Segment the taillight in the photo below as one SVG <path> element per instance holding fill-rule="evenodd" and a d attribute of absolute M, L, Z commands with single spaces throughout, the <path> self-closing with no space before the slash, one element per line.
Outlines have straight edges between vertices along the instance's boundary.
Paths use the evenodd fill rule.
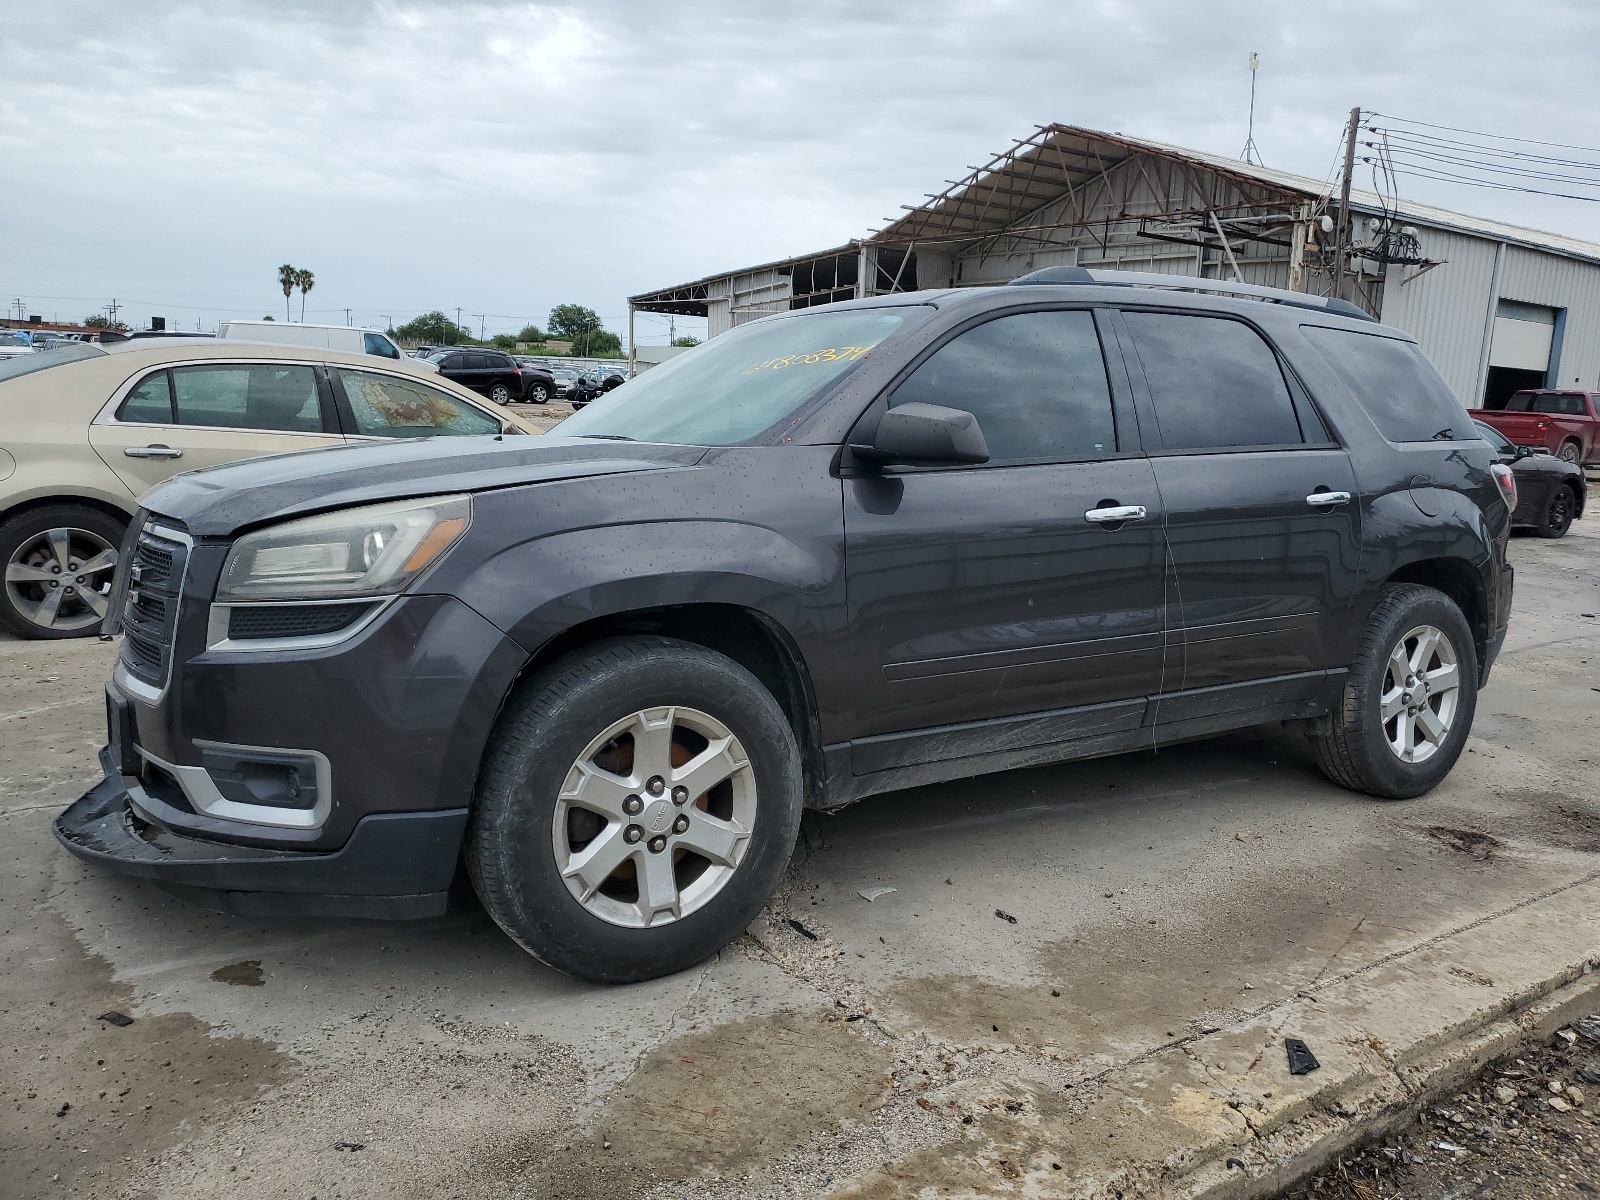
<path fill-rule="evenodd" d="M 1512 470 L 1508 465 L 1501 463 L 1491 464 L 1491 470 L 1509 509 L 1515 511 L 1518 498 L 1515 476 Z"/>

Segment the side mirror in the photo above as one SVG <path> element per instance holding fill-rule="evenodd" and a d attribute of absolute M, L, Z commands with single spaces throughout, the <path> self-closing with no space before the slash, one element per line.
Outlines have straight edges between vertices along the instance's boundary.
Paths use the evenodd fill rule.
<path fill-rule="evenodd" d="M 878 462 L 899 461 L 937 463 L 982 463 L 990 460 L 987 444 L 975 416 L 968 411 L 921 403 L 910 403 L 888 409 L 880 420 L 871 445 L 850 447 L 859 457 Z"/>
<path fill-rule="evenodd" d="M 1513 456 L 1514 460 L 1520 460 L 1531 456 L 1535 453 L 1534 448 L 1528 446 L 1518 445 L 1514 447 L 1514 452 Z"/>

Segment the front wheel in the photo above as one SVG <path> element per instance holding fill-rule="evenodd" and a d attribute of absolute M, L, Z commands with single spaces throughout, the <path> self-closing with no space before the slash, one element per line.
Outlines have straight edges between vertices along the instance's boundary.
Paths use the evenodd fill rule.
<path fill-rule="evenodd" d="M 1321 771 L 1346 788 L 1389 799 L 1411 798 L 1428 792 L 1446 776 L 1463 750 L 1476 709 L 1477 663 L 1471 632 L 1458 606 L 1445 594 L 1424 585 L 1400 584 L 1387 589 L 1374 610 L 1346 679 L 1340 703 L 1324 724 L 1313 725 L 1311 740 Z"/>
<path fill-rule="evenodd" d="M 683 970 L 717 952 L 754 919 L 782 874 L 798 830 L 802 801 L 799 753 L 792 729 L 771 693 L 739 663 L 703 647 L 667 638 L 641 636 L 598 643 L 555 663 L 512 699 L 486 754 L 466 845 L 466 861 L 475 889 L 495 923 L 528 951 L 557 970 L 600 983 L 636 982 Z"/>
<path fill-rule="evenodd" d="M 493 384 L 488 391 L 488 397 L 493 403 L 503 406 L 508 405 L 512 399 L 512 393 L 509 387 L 503 384 Z"/>
<path fill-rule="evenodd" d="M 1551 539 L 1561 538 L 1569 529 L 1576 510 L 1576 497 L 1571 487 L 1563 484 L 1556 487 L 1544 510 L 1537 528 L 1539 536 Z"/>
<path fill-rule="evenodd" d="M 529 386 L 525 397 L 528 402 L 536 404 L 544 404 L 548 401 L 549 393 L 545 385 L 536 383 Z"/>

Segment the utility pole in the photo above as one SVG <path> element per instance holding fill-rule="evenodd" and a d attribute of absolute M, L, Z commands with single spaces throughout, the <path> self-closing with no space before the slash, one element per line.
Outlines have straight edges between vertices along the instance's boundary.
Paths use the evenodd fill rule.
<path fill-rule="evenodd" d="M 463 311 L 459 305 L 456 310 L 456 324 L 459 328 L 462 311 Z"/>
<path fill-rule="evenodd" d="M 669 345 L 676 343 L 675 322 L 675 315 L 669 314 Z"/>
<path fill-rule="evenodd" d="M 1356 143 L 1362 111 L 1357 107 L 1351 110 L 1348 126 L 1341 186 L 1340 211 L 1335 243 L 1337 255 L 1334 296 L 1343 300 L 1344 296 L 1351 231 L 1350 208 L 1350 196 Z"/>
<path fill-rule="evenodd" d="M 108 320 L 112 326 L 117 325 L 117 315 L 119 308 L 118 300 L 114 298 L 106 307 L 108 314 Z"/>
<path fill-rule="evenodd" d="M 346 316 L 346 321 L 347 327 L 352 326 L 352 309 L 348 307 L 344 309 Z"/>
<path fill-rule="evenodd" d="M 385 330 L 388 331 L 394 328 L 392 315 L 384 314 L 379 314 L 385 320 Z"/>
<path fill-rule="evenodd" d="M 485 332 L 486 334 L 486 319 L 485 314 L 472 314 L 480 320 L 480 335 L 479 342 L 486 341 Z"/>

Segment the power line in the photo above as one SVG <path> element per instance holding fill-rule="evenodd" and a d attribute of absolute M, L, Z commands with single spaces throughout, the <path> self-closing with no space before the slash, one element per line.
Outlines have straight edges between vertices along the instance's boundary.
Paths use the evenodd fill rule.
<path fill-rule="evenodd" d="M 1391 121 L 1449 132 L 1463 133 L 1475 137 L 1501 141 L 1518 142 L 1524 144 L 1574 150 L 1600 155 L 1600 149 L 1590 147 L 1518 137 L 1511 135 L 1501 135 L 1445 125 L 1436 124 L 1375 112 L 1367 114 L 1374 118 L 1383 117 Z"/>

